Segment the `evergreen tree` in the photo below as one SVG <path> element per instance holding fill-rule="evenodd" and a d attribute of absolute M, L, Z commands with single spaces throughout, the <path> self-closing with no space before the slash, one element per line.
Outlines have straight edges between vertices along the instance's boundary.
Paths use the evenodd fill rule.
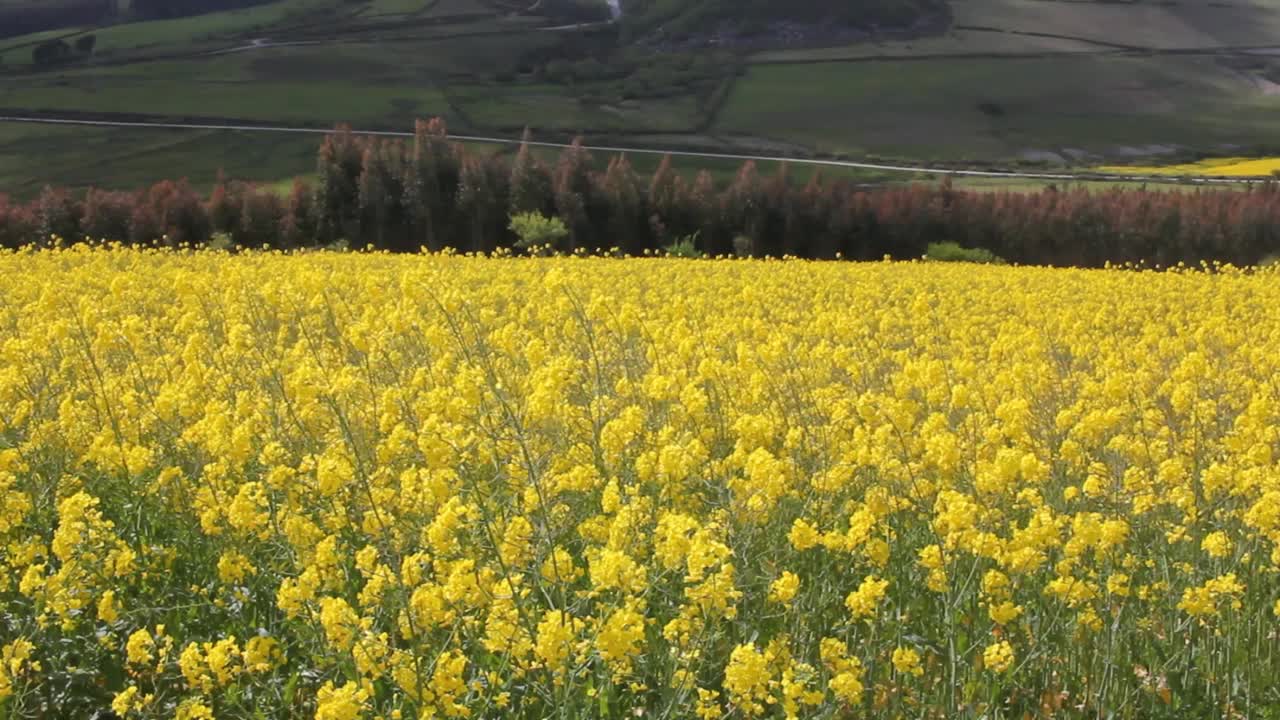
<path fill-rule="evenodd" d="M 467 219 L 467 232 L 471 250 L 478 252 L 491 252 L 496 246 L 496 234 L 495 225 L 503 215 L 493 184 L 489 164 L 482 157 L 467 155 L 462 162 L 457 203 L 460 217 Z"/>
<path fill-rule="evenodd" d="M 746 241 L 746 248 L 736 248 L 754 257 L 762 254 L 767 218 L 766 200 L 754 161 L 748 161 L 743 164 L 733 182 L 728 189 L 725 200 L 727 213 L 732 223 L 733 230 Z"/>
<path fill-rule="evenodd" d="M 682 217 L 684 208 L 679 207 L 681 191 L 681 179 L 673 169 L 670 155 L 664 155 L 651 178 L 648 190 L 648 206 L 650 213 L 649 223 L 654 243 L 660 248 L 678 238 L 691 233 L 686 227 L 686 218 Z"/>
<path fill-rule="evenodd" d="M 732 238 L 724 222 L 724 212 L 722 199 L 716 190 L 714 180 L 708 171 L 703 170 L 698 173 L 688 195 L 688 206 L 691 216 L 691 224 L 695 226 L 702 245 L 701 250 L 711 256 L 727 255 L 733 251 Z"/>
<path fill-rule="evenodd" d="M 363 142 L 352 134 L 348 126 L 339 126 L 334 132 L 326 137 L 319 150 L 317 165 L 318 185 L 316 191 L 316 221 L 318 237 L 326 243 L 340 238 L 354 239 L 359 227 L 359 179 L 363 169 Z"/>
<path fill-rule="evenodd" d="M 570 252 L 583 245 L 590 237 L 590 226 L 588 212 L 588 205 L 593 189 L 591 174 L 591 157 L 583 146 L 581 137 L 577 137 L 560 155 L 553 180 L 555 202 L 557 213 L 568 230 L 566 250 Z"/>
<path fill-rule="evenodd" d="M 415 135 L 411 162 L 407 163 L 404 184 L 404 205 L 415 239 L 420 236 L 430 250 L 438 250 L 451 243 L 455 233 L 455 211 L 457 207 L 461 168 L 460 149 L 448 140 L 447 127 L 442 119 L 435 118 L 429 121 L 418 121 L 415 127 Z"/>
<path fill-rule="evenodd" d="M 315 192 L 300 179 L 295 179 L 286 206 L 282 229 L 282 239 L 285 248 L 296 248 L 314 245 L 317 239 L 315 204 Z"/>
<path fill-rule="evenodd" d="M 608 227 L 612 245 L 620 247 L 625 253 L 637 255 L 654 248 L 645 240 L 645 221 L 643 201 L 638 179 L 625 155 L 618 155 L 610 162 L 604 178 L 604 193 L 608 206 Z"/>
<path fill-rule="evenodd" d="M 399 251 L 412 251 L 416 248 L 406 226 L 402 200 L 404 196 L 403 181 L 405 176 L 403 159 L 404 149 L 401 142 L 370 141 L 366 143 L 358 185 L 362 239 L 380 249 L 391 249 Z"/>
<path fill-rule="evenodd" d="M 546 213 L 551 205 L 552 187 L 550 176 L 546 168 L 532 153 L 530 145 L 531 132 L 526 128 L 510 174 L 510 191 L 508 213 L 514 215 L 529 212 Z"/>

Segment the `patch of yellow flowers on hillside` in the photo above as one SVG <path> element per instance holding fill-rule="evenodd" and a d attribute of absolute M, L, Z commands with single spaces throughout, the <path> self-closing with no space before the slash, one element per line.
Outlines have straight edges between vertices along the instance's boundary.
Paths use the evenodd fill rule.
<path fill-rule="evenodd" d="M 1254 158 L 1234 157 L 1232 158 L 1212 158 L 1189 163 L 1152 166 L 1104 166 L 1096 168 L 1099 172 L 1130 175 L 1157 175 L 1203 177 L 1259 177 L 1268 178 L 1280 169 L 1280 158 Z"/>
<path fill-rule="evenodd" d="M 124 718 L 314 717 L 318 720 L 366 718 L 629 717 L 701 718 L 1247 716 L 1279 701 L 1280 516 L 1280 277 L 1257 271 L 1086 271 L 896 263 L 481 258 L 446 256 L 176 252 L 82 248 L 0 254 L 0 704 L 9 717 L 88 716 L 100 711 Z"/>

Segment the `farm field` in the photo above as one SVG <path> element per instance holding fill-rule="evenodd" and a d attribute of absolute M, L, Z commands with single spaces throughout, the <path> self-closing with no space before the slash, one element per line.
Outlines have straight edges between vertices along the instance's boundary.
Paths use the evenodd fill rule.
<path fill-rule="evenodd" d="M 1156 137 L 1165 142 L 1211 146 L 1224 143 L 1269 144 L 1280 140 L 1270 121 L 1280 97 L 1249 96 L 1249 81 L 1224 77 L 1213 60 L 1193 57 L 1157 58 L 1070 55 L 1056 58 L 899 60 L 865 63 L 830 62 L 796 65 L 752 65 L 737 83 L 715 125 L 716 132 L 781 138 L 802 136 L 813 140 L 820 151 L 956 158 L 1013 156 L 1035 147 L 1051 149 L 1072 148 L 1098 153 L 1115 146 L 1146 146 Z"/>
<path fill-rule="evenodd" d="M 833 40 L 822 35 L 760 44 L 664 46 L 653 35 L 667 20 L 704 37 L 722 20 L 727 7 L 713 0 L 630 1 L 617 27 L 549 31 L 571 20 L 555 2 L 519 14 L 497 0 L 276 0 L 259 6 L 168 20 L 57 29 L 0 40 L 0 108 L 7 111 L 260 121 L 328 128 L 339 121 L 376 129 L 407 129 L 415 117 L 444 116 L 456 132 L 516 137 L 525 126 L 566 141 L 578 132 L 606 144 L 644 144 L 651 148 L 714 147 L 774 156 L 834 155 L 914 164 L 972 163 L 1007 167 L 1024 160 L 1059 168 L 1175 164 L 1193 156 L 1271 156 L 1280 145 L 1273 117 L 1280 101 L 1280 3 L 1269 0 L 1204 4 L 1187 1 L 1119 3 L 1028 0 L 952 0 L 946 4 L 930 1 L 879 2 L 877 13 L 897 6 L 898 18 L 935 18 L 914 29 Z M 0 164 L 0 177 L 30 177 L 35 184 L 77 184 L 100 163 L 49 164 L 35 147 L 9 152 Z M 96 37 L 93 53 L 53 67 L 33 66 L 33 47 L 56 36 Z M 105 170 L 101 182 L 111 188 L 133 175 Z M 821 2 L 795 6 L 803 17 Z M 195 166 L 215 161 L 204 153 Z M 176 145 L 169 164 L 182 158 Z"/>
<path fill-rule="evenodd" d="M 256 182 L 272 182 L 314 171 L 317 140 L 309 136 L 242 133 L 231 131 L 193 131 L 122 128 L 96 128 L 0 124 L 0 185 L 10 196 L 30 198 L 51 182 L 76 188 L 101 187 L 116 189 L 133 189 L 150 185 L 160 178 L 185 177 L 204 192 L 212 188 L 220 170 L 230 177 Z M 184 158 L 180 172 L 172 166 L 175 155 Z M 28 159 L 37 156 L 43 160 L 38 167 Z"/>
<path fill-rule="evenodd" d="M 224 130 L 197 131 L 136 128 L 87 127 L 0 123 L 0 189 L 20 201 L 32 198 L 50 183 L 79 190 L 92 188 L 131 190 L 152 184 L 159 178 L 186 178 L 196 190 L 207 194 L 213 187 L 221 171 L 226 177 L 273 186 L 287 193 L 294 178 L 313 179 L 321 136 L 280 133 L 259 133 Z M 722 185 L 731 181 L 741 167 L 739 161 L 675 157 L 672 163 L 676 168 L 691 175 L 705 169 Z M 899 175 L 839 168 L 820 168 L 819 172 L 827 179 L 846 178 L 856 181 L 882 183 L 902 181 Z M 633 154 L 628 157 L 638 173 L 651 175 L 661 160 L 661 155 Z M 462 146 L 479 154 L 513 154 L 517 146 L 467 142 Z M 816 169 L 801 161 L 790 164 L 793 183 L 804 184 Z M 533 153 L 544 162 L 554 164 L 560 152 L 551 148 L 536 148 Z M 779 164 L 764 162 L 757 164 L 762 173 L 773 174 Z M 179 153 L 185 160 L 180 172 L 175 174 L 171 159 Z M 28 159 L 36 155 L 42 159 L 38 166 Z M 1028 188 L 1037 184 L 1023 181 Z"/>
<path fill-rule="evenodd" d="M 114 713 L 116 717 L 703 717 L 1271 718 L 1280 703 L 1280 663 L 1273 636 L 1280 610 L 1280 478 L 1277 472 L 1280 287 L 1273 271 L 1095 271 L 902 263 L 849 263 L 194 252 L 82 247 L 0 253 L 0 441 L 0 653 L 0 711 L 13 718 Z"/>
<path fill-rule="evenodd" d="M 1103 172 L 1121 173 L 1126 172 L 1137 172 L 1154 175 L 1198 176 L 1247 177 L 1267 177 L 1280 169 L 1280 158 L 1215 158 L 1195 162 L 1172 165 L 1105 166 L 1097 169 Z"/>

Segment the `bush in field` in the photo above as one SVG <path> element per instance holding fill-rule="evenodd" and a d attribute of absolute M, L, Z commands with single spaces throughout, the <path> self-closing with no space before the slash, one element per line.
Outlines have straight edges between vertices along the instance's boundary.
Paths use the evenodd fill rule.
<path fill-rule="evenodd" d="M 699 258 L 706 257 L 698 250 L 697 243 L 697 232 L 694 235 L 682 237 L 671 244 L 663 248 L 664 253 L 672 257 L 687 258 Z"/>
<path fill-rule="evenodd" d="M 929 243 L 925 256 L 928 260 L 940 262 L 960 262 L 984 264 L 1004 264 L 1005 261 L 988 250 L 981 248 L 964 248 L 953 242 Z"/>
<path fill-rule="evenodd" d="M 554 248 L 570 234 L 562 219 L 555 217 L 547 217 L 537 213 L 520 213 L 511 218 L 509 227 L 517 237 L 516 247 L 528 250 L 540 250 Z"/>

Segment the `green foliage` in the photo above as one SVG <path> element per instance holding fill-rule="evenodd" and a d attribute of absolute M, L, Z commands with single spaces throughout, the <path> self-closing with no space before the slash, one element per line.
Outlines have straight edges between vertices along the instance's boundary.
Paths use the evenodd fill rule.
<path fill-rule="evenodd" d="M 517 214 L 511 217 L 509 228 L 518 238 L 516 247 L 526 250 L 539 250 L 553 247 L 568 236 L 569 232 L 563 221 L 557 217 L 547 217 L 535 212 L 527 212 Z"/>
<path fill-rule="evenodd" d="M 954 242 L 929 243 L 926 253 L 926 258 L 931 261 L 944 262 L 963 262 L 983 264 L 1006 264 L 1005 260 L 988 250 L 981 248 L 965 248 Z"/>
<path fill-rule="evenodd" d="M 701 233 L 695 232 L 694 234 L 681 237 L 671 244 L 663 248 L 664 252 L 671 257 L 696 259 L 706 257 L 703 253 L 697 249 L 697 239 Z"/>
<path fill-rule="evenodd" d="M 208 249 L 213 250 L 229 251 L 235 249 L 235 242 L 230 233 L 224 232 L 214 232 L 207 244 Z"/>

